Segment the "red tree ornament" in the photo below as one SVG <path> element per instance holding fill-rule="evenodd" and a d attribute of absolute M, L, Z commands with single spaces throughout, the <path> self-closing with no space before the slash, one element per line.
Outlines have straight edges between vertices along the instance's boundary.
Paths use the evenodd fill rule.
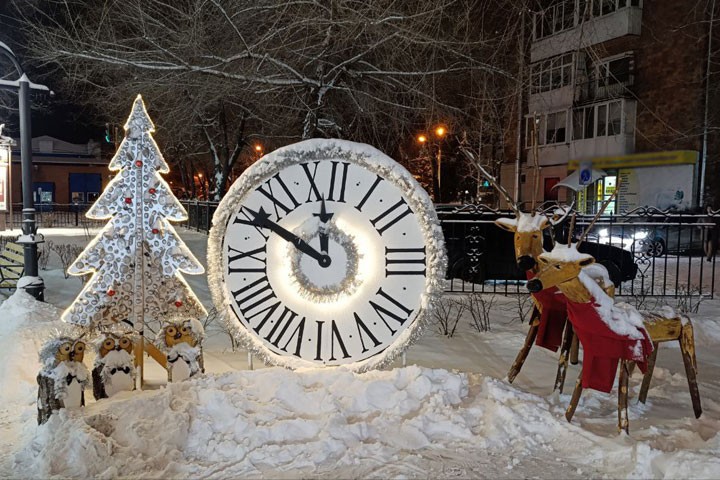
<path fill-rule="evenodd" d="M 176 300 L 174 303 L 177 308 L 180 308 L 183 304 L 184 303 L 180 300 Z"/>
<path fill-rule="evenodd" d="M 150 188 L 149 191 L 149 193 L 154 195 L 156 193 L 156 189 L 154 188 Z"/>
<path fill-rule="evenodd" d="M 125 199 L 125 203 L 127 204 L 131 204 L 132 202 L 132 198 L 130 197 L 126 197 Z"/>
<path fill-rule="evenodd" d="M 107 295 L 111 297 L 115 295 L 116 291 L 112 289 L 108 289 L 106 293 L 107 293 Z"/>
<path fill-rule="evenodd" d="M 140 160 L 137 160 L 135 163 L 135 164 L 137 167 L 141 167 L 143 164 L 144 163 Z"/>

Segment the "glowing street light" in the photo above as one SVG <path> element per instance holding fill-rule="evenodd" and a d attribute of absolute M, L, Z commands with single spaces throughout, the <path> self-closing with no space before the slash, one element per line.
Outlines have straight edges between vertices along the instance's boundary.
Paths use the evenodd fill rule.
<path fill-rule="evenodd" d="M 260 153 L 264 150 L 263 149 L 262 145 L 258 144 L 257 143 L 254 147 L 255 151 L 259 153 Z"/>
<path fill-rule="evenodd" d="M 440 143 L 447 133 L 446 127 L 439 125 L 434 130 L 437 141 L 433 143 L 438 147 L 436 159 L 437 165 L 436 169 L 437 189 L 437 194 L 436 199 L 439 204 L 441 201 L 441 155 L 442 157 L 441 148 L 441 143 Z M 429 142 L 428 136 L 424 134 L 420 134 L 417 138 L 418 142 L 423 145 Z"/>

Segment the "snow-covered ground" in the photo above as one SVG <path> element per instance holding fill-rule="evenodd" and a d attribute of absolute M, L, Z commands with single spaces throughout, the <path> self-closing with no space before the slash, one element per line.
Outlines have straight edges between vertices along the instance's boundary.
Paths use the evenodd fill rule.
<path fill-rule="evenodd" d="M 57 257 L 52 255 L 45 277 L 47 304 L 38 303 L 26 295 L 17 294 L 0 304 L 0 347 L 4 361 L 0 365 L 0 477 L 40 478 L 55 477 L 94 477 L 217 478 L 240 477 L 298 478 L 412 477 L 431 478 L 580 478 L 593 477 L 720 478 L 720 358 L 720 299 L 703 302 L 695 316 L 699 378 L 704 414 L 698 421 L 694 418 L 679 350 L 675 345 L 662 344 L 647 404 L 630 403 L 630 436 L 616 434 L 616 395 L 585 391 L 572 424 L 565 421 L 564 412 L 579 365 L 570 368 L 565 395 L 552 394 L 557 355 L 534 348 L 523 370 L 511 386 L 504 378 L 528 328 L 518 322 L 515 297 L 496 297 L 490 332 L 480 333 L 472 329 L 468 318 L 463 318 L 454 337 L 441 336 L 431 326 L 407 354 L 407 364 L 359 375 L 341 369 L 294 371 L 259 366 L 249 371 L 247 353 L 232 350 L 227 336 L 218 325 L 211 325 L 205 347 L 206 376 L 165 387 L 165 371 L 146 360 L 149 388 L 95 403 L 87 391 L 88 405 L 80 411 L 62 411 L 43 426 L 36 426 L 37 349 L 47 334 L 59 325 L 59 312 L 72 302 L 81 286 L 79 278 L 64 279 Z M 46 238 L 59 242 L 87 243 L 82 230 L 45 230 Z M 207 236 L 179 228 L 179 232 L 199 259 L 204 259 Z M 206 306 L 212 306 L 205 276 L 185 277 Z M 631 396 L 636 400 L 641 378 L 638 372 L 631 378 Z"/>

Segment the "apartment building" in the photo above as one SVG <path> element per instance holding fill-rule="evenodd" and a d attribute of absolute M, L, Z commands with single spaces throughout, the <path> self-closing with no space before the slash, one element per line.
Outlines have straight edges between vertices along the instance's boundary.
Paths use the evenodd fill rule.
<path fill-rule="evenodd" d="M 648 205 L 660 208 L 690 209 L 697 206 L 704 162 L 708 161 L 709 152 L 718 152 L 713 137 L 708 135 L 705 112 L 713 98 L 705 81 L 708 62 L 708 25 L 694 1 L 607 0 L 561 0 L 533 13 L 532 38 L 529 54 L 529 76 L 524 105 L 523 147 L 519 171 L 514 161 L 503 164 L 502 182 L 511 192 L 518 184 L 520 200 L 569 200 L 574 195 L 580 209 L 591 213 L 620 186 L 616 202 L 609 205 L 609 210 L 617 212 Z M 536 153 L 540 179 L 536 187 L 534 166 Z"/>

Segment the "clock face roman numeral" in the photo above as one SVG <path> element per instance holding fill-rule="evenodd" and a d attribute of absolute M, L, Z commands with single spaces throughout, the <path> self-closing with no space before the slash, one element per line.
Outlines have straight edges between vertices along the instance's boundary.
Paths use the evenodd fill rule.
<path fill-rule="evenodd" d="M 273 206 L 277 220 L 291 212 L 295 208 L 301 205 L 295 198 L 286 184 L 283 180 L 280 174 L 276 174 L 258 188 L 256 190 L 273 202 Z M 277 185 L 273 191 L 273 179 Z M 282 209 L 283 215 L 279 214 Z M 280 196 L 283 197 L 281 202 Z M 289 203 L 293 206 L 288 206 Z"/>
<path fill-rule="evenodd" d="M 373 334 L 357 313 L 353 313 L 354 316 L 359 338 L 361 343 L 362 349 L 362 354 L 370 350 L 366 347 L 363 332 L 366 334 L 373 343 L 373 348 L 378 347 L 381 343 Z"/>
<path fill-rule="evenodd" d="M 239 273 L 266 273 L 266 244 L 256 249 L 244 252 L 232 247 L 228 245 L 227 264 L 228 262 L 228 274 Z"/>
<path fill-rule="evenodd" d="M 390 320 L 397 322 L 401 327 L 411 314 L 413 310 L 408 308 L 385 292 L 381 287 L 377 293 L 381 298 L 376 297 L 376 301 L 370 301 L 369 303 L 375 311 L 378 317 L 381 319 L 392 335 L 395 335 L 396 332 L 387 321 Z"/>
<path fill-rule="evenodd" d="M 247 208 L 243 206 L 239 211 L 237 215 L 233 219 L 233 224 L 242 224 L 251 226 L 262 236 L 265 241 L 268 239 L 268 235 L 259 227 L 254 224 L 253 220 L 253 216 L 248 212 Z"/>
<path fill-rule="evenodd" d="M 343 203 L 345 202 L 345 196 L 349 163 L 345 162 L 331 161 L 330 173 L 329 174 L 328 188 L 325 195 L 318 186 L 316 179 L 318 175 L 318 166 L 320 162 L 312 162 L 312 169 L 308 163 L 300 164 L 309 182 L 309 188 L 306 203 L 312 201 L 320 201 L 323 197 L 327 200 Z"/>
<path fill-rule="evenodd" d="M 279 318 L 275 321 L 274 325 L 268 334 L 264 338 L 273 345 L 286 353 L 289 343 L 295 340 L 295 350 L 293 355 L 300 357 L 305 321 L 305 317 L 303 317 L 297 322 L 294 321 L 299 315 L 286 307 L 285 306 Z M 286 338 L 288 338 L 284 345 L 280 348 L 280 342 Z M 295 328 L 286 336 L 293 324 L 295 324 Z"/>
<path fill-rule="evenodd" d="M 230 292 L 234 300 L 241 312 L 244 318 L 248 321 L 264 312 L 270 310 L 261 324 L 273 313 L 280 303 L 277 299 L 275 293 L 269 283 L 267 275 L 263 276 L 237 290 Z M 258 310 L 254 310 L 258 307 L 262 307 Z"/>
<path fill-rule="evenodd" d="M 386 231 L 406 216 L 413 212 L 402 197 L 397 202 L 382 212 L 370 221 L 381 236 Z M 370 188 L 356 207 L 361 212 L 368 201 L 382 180 L 381 176 L 377 176 Z"/>
<path fill-rule="evenodd" d="M 381 235 L 388 229 L 394 225 L 406 216 L 412 213 L 410 207 L 406 204 L 405 200 L 401 198 L 399 201 L 370 221 L 377 231 Z"/>
<path fill-rule="evenodd" d="M 425 247 L 415 248 L 393 248 L 385 247 L 385 276 L 398 275 L 416 275 L 425 276 L 426 272 L 426 254 Z"/>
<path fill-rule="evenodd" d="M 327 198 L 330 201 L 345 202 L 345 193 L 349 163 L 333 161 L 332 164 L 330 176 L 330 185 Z M 336 194 L 338 198 L 335 198 Z"/>

